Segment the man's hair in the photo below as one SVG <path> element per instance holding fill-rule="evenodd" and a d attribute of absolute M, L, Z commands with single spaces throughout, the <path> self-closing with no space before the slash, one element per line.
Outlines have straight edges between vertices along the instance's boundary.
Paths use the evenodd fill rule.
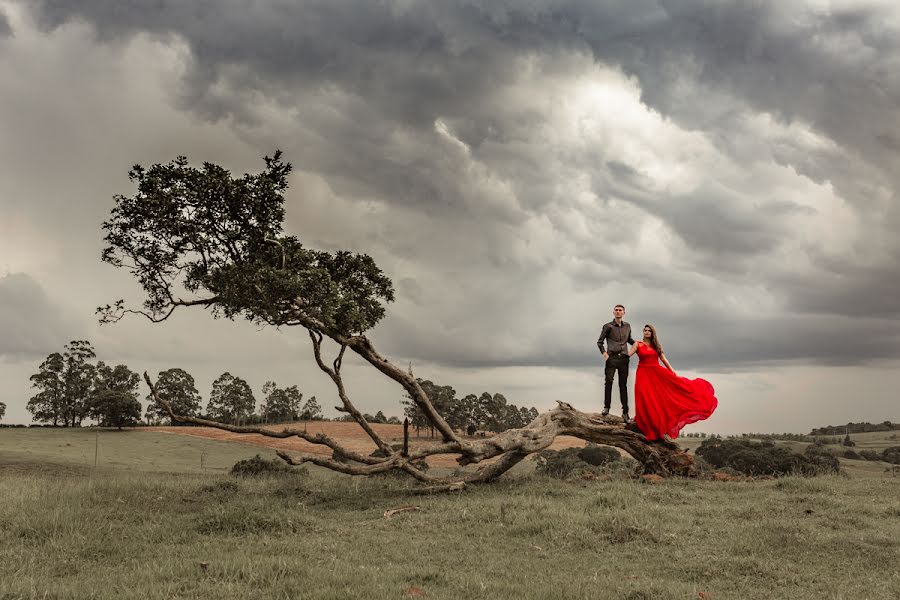
<path fill-rule="evenodd" d="M 625 310 L 625 306 L 621 304 L 618 304 L 614 306 L 614 310 L 616 308 L 620 308 L 620 307 L 624 310 Z"/>

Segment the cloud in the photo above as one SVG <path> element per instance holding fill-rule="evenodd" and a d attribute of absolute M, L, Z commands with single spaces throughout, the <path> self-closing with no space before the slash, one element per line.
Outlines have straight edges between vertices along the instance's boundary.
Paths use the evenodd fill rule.
<path fill-rule="evenodd" d="M 13 31 L 8 18 L 4 12 L 0 11 L 0 38 L 11 36 L 13 35 Z"/>
<path fill-rule="evenodd" d="M 893 3 L 704 2 L 475 2 L 353 4 L 337 2 L 165 2 L 156 4 L 39 0 L 29 4 L 30 13 L 47 33 L 87 26 L 100 44 L 122 47 L 146 42 L 173 47 L 170 102 L 205 122 L 230 128 L 261 153 L 282 146 L 297 167 L 288 201 L 288 227 L 319 248 L 347 247 L 372 254 L 397 283 L 401 295 L 377 334 L 394 354 L 460 366 L 593 364 L 593 342 L 613 303 L 624 302 L 632 314 L 657 324 L 684 363 L 726 369 L 778 362 L 856 362 L 900 355 L 895 317 L 900 267 L 898 190 L 900 168 L 900 13 Z"/>
<path fill-rule="evenodd" d="M 3 334 L 0 344 L 0 358 L 6 361 L 15 361 L 40 358 L 56 351 L 60 351 L 67 342 L 73 339 L 80 339 L 83 332 L 62 309 L 50 300 L 39 283 L 25 273 L 14 273 L 0 277 L 0 330 Z"/>

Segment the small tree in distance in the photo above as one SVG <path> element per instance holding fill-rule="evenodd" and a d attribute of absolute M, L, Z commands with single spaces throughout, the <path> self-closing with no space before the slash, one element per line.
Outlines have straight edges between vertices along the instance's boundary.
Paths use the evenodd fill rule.
<path fill-rule="evenodd" d="M 0 420 L 2 420 L 5 415 L 6 409 L 6 404 L 2 402 L 0 402 Z"/>
<path fill-rule="evenodd" d="M 639 432 L 626 428 L 618 417 L 584 414 L 565 403 L 533 420 L 528 426 L 479 440 L 463 440 L 448 423 L 418 380 L 377 352 L 365 333 L 385 316 L 384 303 L 394 300 L 393 286 L 371 257 L 346 251 L 328 252 L 306 249 L 298 238 L 282 232 L 284 196 L 291 167 L 278 153 L 265 159 L 264 171 L 235 178 L 225 168 L 209 163 L 193 168 L 184 157 L 149 167 L 135 166 L 128 175 L 138 188 L 134 196 L 116 196 L 110 218 L 102 225 L 106 233 L 102 260 L 131 272 L 143 287 L 145 295 L 142 309 L 127 308 L 121 300 L 98 309 L 102 322 L 115 322 L 128 313 L 139 314 L 159 324 L 180 308 L 195 307 L 208 309 L 214 317 L 244 318 L 259 324 L 307 329 L 316 363 L 333 382 L 341 402 L 339 410 L 358 423 L 379 450 L 380 457 L 354 452 L 322 434 L 292 428 L 277 432 L 258 427 L 243 427 L 171 413 L 173 419 L 213 426 L 232 431 L 282 437 L 295 436 L 330 448 L 350 461 L 344 462 L 318 455 L 278 452 L 282 459 L 292 464 L 312 463 L 345 473 L 369 475 L 399 470 L 423 482 L 447 489 L 494 480 L 529 455 L 549 447 L 557 435 L 572 435 L 588 441 L 621 447 L 643 464 L 646 473 L 694 474 L 692 458 L 671 442 L 648 442 Z M 442 441 L 407 453 L 389 446 L 373 429 L 346 392 L 342 373 L 343 359 L 348 349 L 382 374 L 400 385 Z M 454 454 L 461 466 L 480 464 L 475 472 L 439 478 L 417 466 L 427 455 Z M 236 415 L 218 408 L 226 403 L 210 398 L 210 414 L 224 420 Z M 334 359 L 327 360 L 328 339 L 334 346 Z M 160 400 L 151 379 L 144 376 L 155 399 Z"/>
<path fill-rule="evenodd" d="M 160 372 L 156 383 L 157 394 L 171 405 L 177 414 L 189 416 L 199 416 L 201 408 L 201 396 L 196 387 L 194 378 L 181 368 L 172 368 Z M 152 395 L 147 395 L 148 404 L 146 412 L 147 421 L 158 423 L 164 420 L 169 420 L 174 425 L 178 423 L 170 420 L 168 413 L 164 407 L 153 399 Z"/>
<path fill-rule="evenodd" d="M 91 397 L 87 403 L 87 412 L 89 416 L 97 421 L 99 425 L 107 427 L 121 427 L 135 424 L 141 419 L 141 405 L 138 399 L 138 389 L 140 378 L 138 374 L 133 372 L 125 365 L 118 365 L 112 368 L 100 360 L 95 371 L 95 380 Z"/>
<path fill-rule="evenodd" d="M 207 413 L 211 418 L 216 419 L 229 423 L 241 423 L 249 420 L 254 410 L 256 401 L 248 382 L 227 372 L 219 376 L 213 383 L 209 401 L 207 408 Z"/>
<path fill-rule="evenodd" d="M 300 420 L 307 421 L 317 421 L 325 419 L 322 410 L 322 409 L 315 396 L 311 396 L 304 404 L 300 416 Z"/>
<path fill-rule="evenodd" d="M 296 421 L 300 419 L 301 405 L 303 395 L 295 385 L 279 389 L 274 381 L 267 381 L 263 387 L 264 400 L 260 410 L 260 414 L 265 422 L 271 422 L 275 423 Z"/>

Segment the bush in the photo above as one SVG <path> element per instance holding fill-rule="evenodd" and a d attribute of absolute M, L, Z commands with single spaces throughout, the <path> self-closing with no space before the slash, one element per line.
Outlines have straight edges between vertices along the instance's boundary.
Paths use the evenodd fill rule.
<path fill-rule="evenodd" d="M 613 447 L 594 444 L 588 444 L 577 453 L 578 457 L 587 464 L 594 466 L 602 466 L 612 462 L 621 460 L 621 454 Z"/>
<path fill-rule="evenodd" d="M 811 476 L 836 473 L 840 472 L 840 463 L 837 457 L 832 453 L 826 450 L 812 446 L 808 446 L 803 457 L 807 460 L 799 465 L 799 474 Z"/>
<path fill-rule="evenodd" d="M 265 459 L 258 454 L 252 458 L 241 460 L 234 464 L 229 472 L 232 476 L 246 477 L 250 477 L 276 475 L 281 475 L 292 473 L 305 472 L 301 469 L 294 469 L 279 459 Z"/>
<path fill-rule="evenodd" d="M 853 450 L 848 449 L 843 453 L 843 457 L 847 459 L 859 460 L 861 458 L 860 454 Z"/>
<path fill-rule="evenodd" d="M 729 468 L 746 475 L 754 476 L 767 475 L 773 476 L 800 475 L 810 476 L 828 472 L 839 472 L 839 460 L 821 445 L 810 445 L 802 456 L 783 446 L 777 446 L 771 441 L 756 442 L 736 439 L 710 439 L 704 441 L 696 451 L 696 455 L 701 457 L 716 469 Z"/>
<path fill-rule="evenodd" d="M 635 460 L 623 461 L 617 451 L 612 448 L 592 444 L 584 448 L 567 448 L 559 451 L 545 450 L 536 455 L 536 472 L 559 479 L 570 479 L 622 472 L 633 473 Z"/>
<path fill-rule="evenodd" d="M 869 461 L 880 461 L 881 459 L 880 455 L 876 451 L 865 449 L 867 450 L 862 450 L 859 454 L 861 459 Z"/>
<path fill-rule="evenodd" d="M 900 464 L 900 446 L 893 446 L 887 448 L 882 451 L 882 455 L 881 460 L 894 464 Z"/>

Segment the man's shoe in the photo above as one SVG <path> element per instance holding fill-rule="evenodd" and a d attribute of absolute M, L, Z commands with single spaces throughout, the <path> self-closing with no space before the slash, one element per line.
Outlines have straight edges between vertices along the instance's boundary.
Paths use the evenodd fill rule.
<path fill-rule="evenodd" d="M 622 413 L 623 424 L 628 424 L 630 421 L 629 415 L 627 411 Z"/>
<path fill-rule="evenodd" d="M 601 416 L 606 416 L 609 414 L 610 410 L 608 407 L 604 407 L 601 413 Z"/>

